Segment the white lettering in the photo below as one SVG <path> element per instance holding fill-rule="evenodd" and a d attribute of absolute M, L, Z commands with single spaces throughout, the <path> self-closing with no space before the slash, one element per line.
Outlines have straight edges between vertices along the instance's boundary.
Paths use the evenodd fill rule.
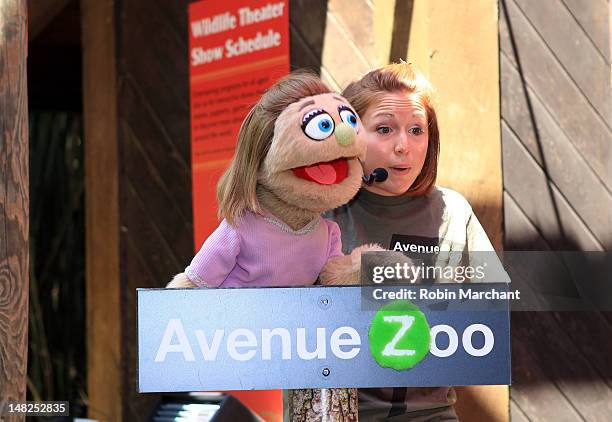
<path fill-rule="evenodd" d="M 284 360 L 291 359 L 291 339 L 290 334 L 288 330 L 284 328 L 275 328 L 271 330 L 269 329 L 262 329 L 262 360 L 271 360 L 271 340 L 273 336 L 278 336 L 281 338 L 282 358 Z"/>
<path fill-rule="evenodd" d="M 215 360 L 218 353 L 219 347 L 224 334 L 224 330 L 215 330 L 213 337 L 212 344 L 213 345 L 209 346 L 204 333 L 202 330 L 195 330 L 195 334 L 198 341 L 199 345 L 203 358 L 207 361 L 211 361 Z"/>
<path fill-rule="evenodd" d="M 228 39 L 225 44 L 226 52 L 226 58 L 229 58 L 257 51 L 280 46 L 281 40 L 281 34 L 271 29 L 264 35 L 259 31 L 254 38 L 246 39 L 240 36 L 236 42 L 231 39 Z"/>
<path fill-rule="evenodd" d="M 216 47 L 209 49 L 205 50 L 200 47 L 197 47 L 191 50 L 191 59 L 192 66 L 195 66 L 219 60 L 223 57 L 223 47 Z"/>
<path fill-rule="evenodd" d="M 237 348 L 257 348 L 257 341 L 252 331 L 247 329 L 236 329 L 230 333 L 227 339 L 227 350 L 231 358 L 238 361 L 247 361 L 253 358 L 256 354 L 256 350 L 251 350 L 241 353 L 237 352 Z M 238 341 L 239 336 L 245 337 L 247 339 L 245 340 Z"/>
<path fill-rule="evenodd" d="M 185 333 L 182 323 L 180 319 L 170 319 L 168 323 L 154 361 L 157 362 L 164 362 L 168 352 L 175 352 L 182 353 L 185 361 L 195 361 L 195 359 L 193 351 Z M 172 340 L 175 334 L 178 340 L 178 344 L 172 344 Z"/>
<path fill-rule="evenodd" d="M 191 22 L 192 37 L 197 38 L 213 34 L 236 28 L 236 17 L 227 11 L 226 13 L 221 14 Z"/>
<path fill-rule="evenodd" d="M 305 360 L 318 359 L 326 359 L 326 340 L 325 336 L 326 332 L 325 328 L 317 328 L 316 333 L 316 347 L 314 352 L 308 352 L 306 349 L 306 332 L 305 328 L 297 328 L 297 353 L 300 358 Z"/>
<path fill-rule="evenodd" d="M 490 353 L 493 348 L 494 344 L 494 336 L 490 328 L 483 324 L 472 324 L 466 328 L 463 334 L 462 339 L 463 346 L 467 353 L 473 356 L 478 357 L 484 356 Z M 472 342 L 472 337 L 473 333 L 478 331 L 484 333 L 484 339 L 485 339 L 483 347 L 480 349 L 474 349 Z"/>
<path fill-rule="evenodd" d="M 354 347 L 347 351 L 340 350 L 342 346 L 361 346 L 361 340 L 358 332 L 352 327 L 344 326 L 336 329 L 332 334 L 330 340 L 330 347 L 333 354 L 340 359 L 353 359 L 359 352 L 361 347 Z M 342 339 L 341 336 L 346 334 L 350 337 L 347 339 Z"/>
<path fill-rule="evenodd" d="M 240 25 L 242 26 L 249 25 L 268 20 L 276 18 L 282 16 L 284 7 L 284 3 L 280 2 L 281 3 L 270 4 L 270 3 L 263 7 L 255 9 L 252 9 L 248 7 L 243 7 L 238 10 L 240 17 Z"/>
<path fill-rule="evenodd" d="M 415 350 L 409 349 L 396 349 L 395 347 L 399 341 L 403 336 L 409 329 L 413 323 L 415 319 L 415 317 L 407 315 L 400 315 L 396 316 L 386 316 L 382 318 L 386 322 L 393 323 L 397 322 L 401 323 L 401 327 L 398 331 L 394 337 L 385 347 L 381 353 L 385 356 L 411 356 L 415 354 Z"/>
<path fill-rule="evenodd" d="M 430 332 L 431 338 L 430 353 L 435 356 L 440 357 L 446 357 L 450 356 L 455 353 L 458 347 L 459 343 L 457 332 L 449 325 L 440 324 L 435 326 L 431 328 Z M 443 332 L 447 334 L 449 338 L 449 344 L 446 349 L 442 350 L 437 347 L 436 340 L 437 334 Z"/>

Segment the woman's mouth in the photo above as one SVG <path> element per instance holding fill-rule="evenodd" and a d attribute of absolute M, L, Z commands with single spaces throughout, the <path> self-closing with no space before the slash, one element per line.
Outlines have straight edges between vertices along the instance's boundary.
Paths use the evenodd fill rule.
<path fill-rule="evenodd" d="M 394 167 L 389 167 L 389 171 L 390 169 L 393 174 L 403 175 L 407 174 L 410 170 L 411 169 L 410 167 L 396 166 Z"/>

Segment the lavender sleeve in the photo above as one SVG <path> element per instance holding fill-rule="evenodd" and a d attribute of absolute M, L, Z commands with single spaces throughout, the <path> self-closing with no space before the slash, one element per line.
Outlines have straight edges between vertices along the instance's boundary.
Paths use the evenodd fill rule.
<path fill-rule="evenodd" d="M 336 222 L 324 219 L 327 225 L 328 229 L 329 238 L 328 259 L 337 256 L 343 256 L 342 247 L 341 234 L 339 226 Z"/>
<path fill-rule="evenodd" d="M 197 254 L 196 254 L 191 263 L 184 271 L 190 280 L 200 287 L 217 287 L 223 283 L 236 264 L 236 258 L 240 250 L 240 241 L 239 235 L 233 227 L 223 220 L 219 226 L 206 240 Z"/>

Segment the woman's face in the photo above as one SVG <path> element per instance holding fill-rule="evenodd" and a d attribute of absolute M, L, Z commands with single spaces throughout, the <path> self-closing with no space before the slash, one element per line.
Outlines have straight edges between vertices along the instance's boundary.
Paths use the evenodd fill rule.
<path fill-rule="evenodd" d="M 365 135 L 367 150 L 364 166 L 364 175 L 368 175 L 376 168 L 380 167 L 386 169 L 389 177 L 383 182 L 376 182 L 364 188 L 374 193 L 386 196 L 396 196 L 406 193 L 420 173 L 427 153 L 429 136 L 426 111 L 415 95 L 400 92 L 386 94 L 368 108 L 362 117 L 362 124 L 365 130 Z"/>

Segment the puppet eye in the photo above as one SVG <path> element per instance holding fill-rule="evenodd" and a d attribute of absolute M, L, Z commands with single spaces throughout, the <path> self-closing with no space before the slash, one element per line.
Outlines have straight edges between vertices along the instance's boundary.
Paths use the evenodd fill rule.
<path fill-rule="evenodd" d="M 358 122 L 356 114 L 348 107 L 346 106 L 340 106 L 338 110 L 339 110 L 339 113 L 342 120 L 343 121 L 353 127 L 356 127 Z"/>
<path fill-rule="evenodd" d="M 303 132 L 310 138 L 317 141 L 323 140 L 330 136 L 334 131 L 335 126 L 334 121 L 328 113 L 322 110 L 317 110 L 317 111 L 306 115 L 303 120 L 302 127 Z"/>

